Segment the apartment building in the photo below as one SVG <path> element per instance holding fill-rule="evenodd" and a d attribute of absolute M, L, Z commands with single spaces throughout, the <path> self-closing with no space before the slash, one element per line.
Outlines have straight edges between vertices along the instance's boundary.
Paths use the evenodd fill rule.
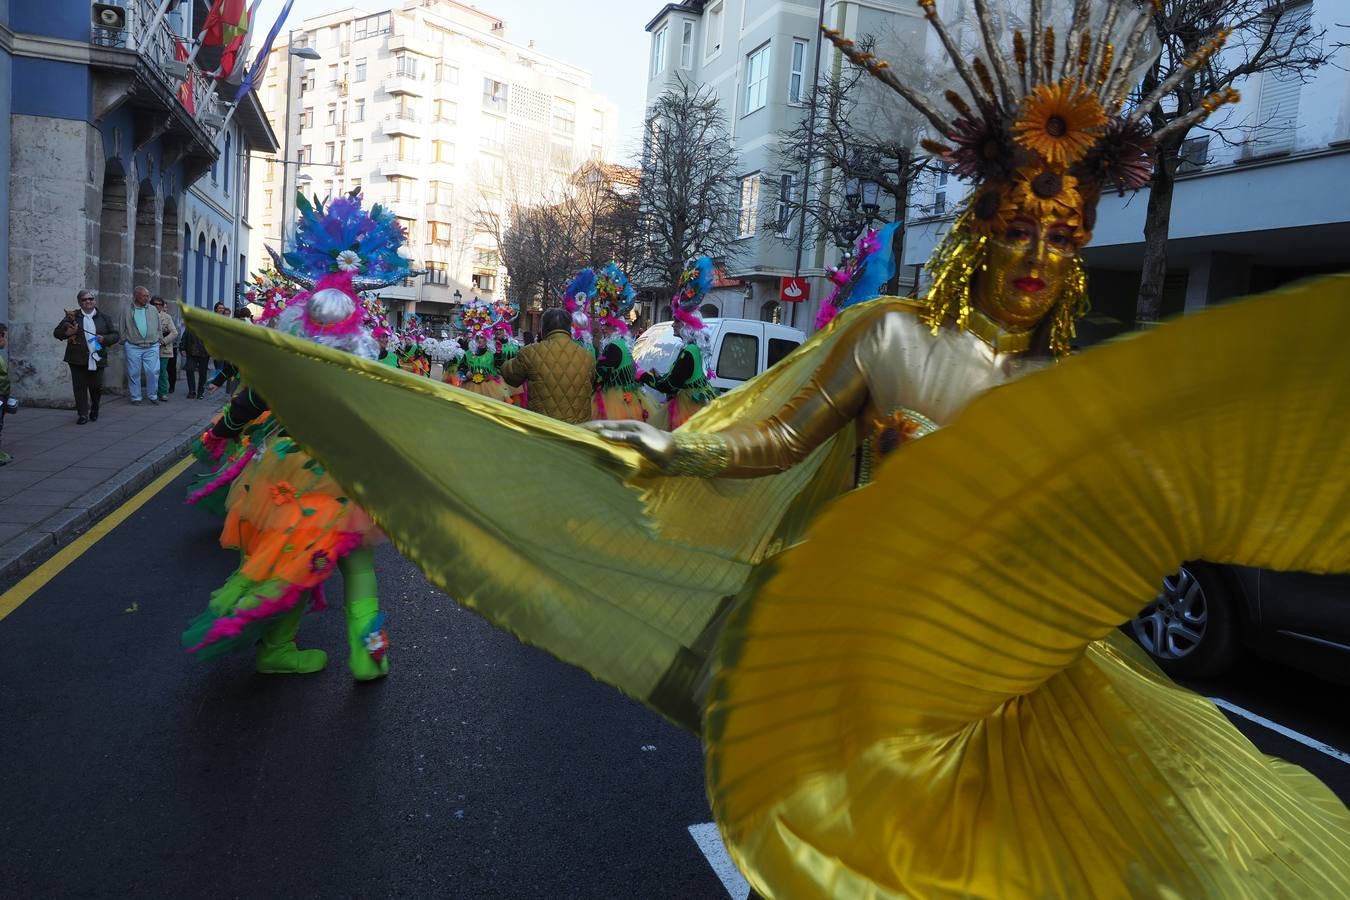
<path fill-rule="evenodd" d="M 100 309 L 116 319 L 139 284 L 170 299 L 229 296 L 239 224 L 237 197 L 243 158 L 251 151 L 272 152 L 277 147 L 253 93 L 232 113 L 209 74 L 215 63 L 187 63 L 187 41 L 200 31 L 210 5 L 206 0 L 179 3 L 162 15 L 160 2 L 133 0 L 98 7 L 85 0 L 8 3 L 0 0 L 0 229 L 0 281 L 8 288 L 2 317 L 9 325 L 11 370 L 21 376 L 23 399 L 41 405 L 72 406 L 69 375 L 50 332 L 83 287 L 97 291 Z M 112 347 L 106 391 L 121 391 L 122 349 Z M 193 186 L 205 177 L 209 186 L 196 192 Z"/>
<path fill-rule="evenodd" d="M 253 169 L 250 219 L 254 226 L 251 260 L 265 260 L 264 243 L 279 247 L 294 188 L 323 197 L 361 189 L 369 202 L 391 207 L 410 235 L 409 253 L 428 273 L 380 293 L 394 313 L 418 314 L 431 329 L 449 324 L 459 301 L 504 296 L 503 271 L 491 221 L 501 222 L 512 204 L 547 201 L 548 188 L 588 159 L 612 160 L 616 149 L 617 117 L 613 103 L 592 89 L 590 72 L 509 40 L 505 23 L 489 13 L 455 0 L 409 0 L 376 13 L 352 8 L 307 19 L 290 32 L 290 45 L 277 48 L 260 92 L 265 110 L 289 149 L 284 158 L 257 161 Z M 290 47 L 313 49 L 320 57 L 312 61 L 290 54 Z M 496 216 L 481 215 L 487 206 Z"/>
<path fill-rule="evenodd" d="M 650 36 L 648 104 L 680 77 L 710 88 L 718 98 L 740 154 L 738 229 L 740 236 L 735 257 L 722 271 L 706 312 L 727 316 L 755 318 L 808 327 L 828 291 L 824 268 L 838 260 L 838 248 L 803 234 L 789 198 L 800 198 L 808 173 L 781 170 L 776 151 L 780 134 L 795 127 L 806 115 L 817 68 L 824 74 L 844 63 L 830 44 L 818 48 L 821 22 L 851 37 L 885 34 L 898 46 L 922 46 L 922 11 L 913 0 L 826 0 L 818 5 L 771 0 L 686 0 L 665 5 L 645 27 Z M 811 295 L 803 302 L 783 302 L 784 277 L 807 276 Z M 809 191 L 840 194 L 842 186 L 831 182 L 831 173 L 812 171 Z M 880 218 L 887 218 L 894 210 L 881 210 Z"/>
<path fill-rule="evenodd" d="M 1350 183 L 1350 53 L 1342 47 L 1333 63 L 1303 77 L 1267 73 L 1237 83 L 1243 102 L 1214 116 L 1223 134 L 1194 130 L 1181 152 L 1183 159 L 1173 199 L 1163 315 L 1175 315 L 1315 274 L 1350 269 L 1350 209 L 1343 186 Z M 1143 255 L 1143 232 L 1149 189 L 1121 197 L 1109 194 L 1101 200 L 1093 241 L 1083 255 L 1089 267 L 1093 314 L 1084 331 L 1097 337 L 1133 327 Z M 921 186 L 909 214 L 903 263 L 913 272 L 927 260 L 968 191 L 957 180 L 934 174 Z M 1326 32 L 1329 46 L 1350 16 L 1350 0 L 1287 3 L 1286 15 Z"/>

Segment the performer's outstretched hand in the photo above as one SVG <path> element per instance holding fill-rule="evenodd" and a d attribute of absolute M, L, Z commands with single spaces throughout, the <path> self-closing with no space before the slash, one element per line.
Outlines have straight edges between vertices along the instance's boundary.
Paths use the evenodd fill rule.
<path fill-rule="evenodd" d="M 594 432 L 607 441 L 634 447 L 647 459 L 663 469 L 668 468 L 673 455 L 675 443 L 671 434 L 653 427 L 643 422 L 634 420 L 611 420 L 609 421 L 592 421 L 583 426 Z"/>

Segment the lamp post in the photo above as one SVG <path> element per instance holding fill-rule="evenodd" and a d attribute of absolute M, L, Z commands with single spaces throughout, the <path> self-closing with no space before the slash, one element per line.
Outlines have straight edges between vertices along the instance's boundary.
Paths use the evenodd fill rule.
<path fill-rule="evenodd" d="M 289 32 L 288 38 L 286 87 L 287 91 L 284 120 L 285 132 L 283 174 L 283 206 L 281 220 L 281 232 L 282 244 L 285 239 L 285 230 L 291 218 L 291 206 L 295 192 L 295 185 L 291 181 L 292 158 L 291 143 L 292 131 L 290 119 L 292 93 L 294 88 L 293 79 L 293 60 L 297 57 L 308 60 L 318 60 L 322 56 L 313 48 L 308 46 L 296 47 L 294 43 L 294 32 Z M 297 168 L 296 185 L 300 181 Z"/>
<path fill-rule="evenodd" d="M 832 230 L 836 244 L 843 252 L 846 259 L 854 250 L 857 239 L 878 215 L 880 210 L 879 197 L 881 184 L 869 177 L 849 174 L 845 182 L 845 204 L 849 214 L 840 220 Z M 849 165 L 852 172 L 870 172 L 875 170 L 875 165 L 855 156 Z"/>

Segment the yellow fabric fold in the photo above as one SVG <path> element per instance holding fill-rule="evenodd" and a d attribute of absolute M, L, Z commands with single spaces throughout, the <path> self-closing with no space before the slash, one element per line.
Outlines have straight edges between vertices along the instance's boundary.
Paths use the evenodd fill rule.
<path fill-rule="evenodd" d="M 1209 312 L 1088 353 L 975 400 L 950 428 L 908 446 L 883 465 L 875 483 L 840 500 L 817 519 L 804 542 L 775 561 L 776 574 L 734 612 L 722 635 L 705 720 L 709 797 L 733 856 L 762 894 L 775 897 L 1325 897 L 1350 895 L 1350 812 L 1308 774 L 1260 755 L 1209 702 L 1171 684 L 1116 628 L 1155 595 L 1160 578 L 1188 559 L 1320 572 L 1350 570 L 1350 317 L 1350 277 L 1337 275 Z"/>

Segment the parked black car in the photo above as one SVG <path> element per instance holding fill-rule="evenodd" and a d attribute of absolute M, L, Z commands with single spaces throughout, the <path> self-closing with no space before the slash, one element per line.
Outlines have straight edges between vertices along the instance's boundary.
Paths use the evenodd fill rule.
<path fill-rule="evenodd" d="M 1350 684 L 1350 576 L 1330 576 L 1190 562 L 1164 581 L 1161 593 L 1131 622 L 1128 630 L 1165 671 L 1179 677 L 1206 677 L 1216 675 L 1233 666 L 1246 648 L 1336 681 Z"/>

